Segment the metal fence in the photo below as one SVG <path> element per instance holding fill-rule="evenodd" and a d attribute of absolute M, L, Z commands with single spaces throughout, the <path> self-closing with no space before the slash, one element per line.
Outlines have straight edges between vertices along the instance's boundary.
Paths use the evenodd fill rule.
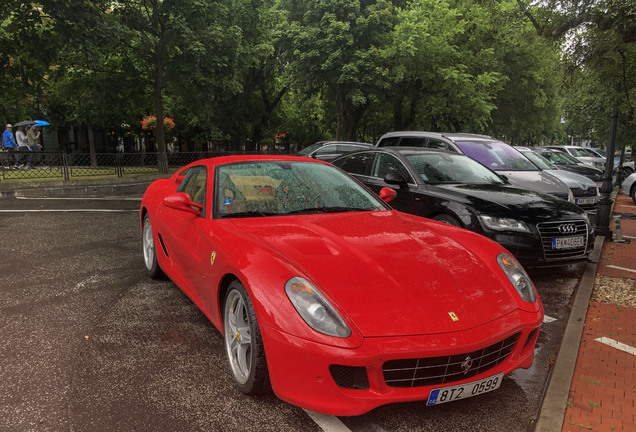
<path fill-rule="evenodd" d="M 186 152 L 164 153 L 149 152 L 139 153 L 99 153 L 92 155 L 88 153 L 42 152 L 0 152 L 0 178 L 4 180 L 27 179 L 49 179 L 68 180 L 91 177 L 123 177 L 127 175 L 161 174 L 158 163 L 159 158 L 164 158 L 169 171 L 174 171 L 196 160 L 225 155 L 248 154 L 266 154 L 262 152 Z M 284 154 L 279 151 L 275 154 Z"/>

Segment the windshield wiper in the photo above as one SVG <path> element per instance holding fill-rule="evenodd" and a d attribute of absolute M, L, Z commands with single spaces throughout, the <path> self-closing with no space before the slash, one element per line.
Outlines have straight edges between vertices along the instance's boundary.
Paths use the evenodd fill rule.
<path fill-rule="evenodd" d="M 245 211 L 247 212 L 242 212 L 230 213 L 220 216 L 223 218 L 235 218 L 254 217 L 258 217 L 273 216 L 279 215 L 281 214 L 272 212 L 252 211 Z"/>
<path fill-rule="evenodd" d="M 362 208 L 352 207 L 341 206 L 337 207 L 318 207 L 295 210 L 284 213 L 285 215 L 302 214 L 328 213 L 347 212 L 351 212 L 368 211 L 373 210 L 368 208 Z"/>

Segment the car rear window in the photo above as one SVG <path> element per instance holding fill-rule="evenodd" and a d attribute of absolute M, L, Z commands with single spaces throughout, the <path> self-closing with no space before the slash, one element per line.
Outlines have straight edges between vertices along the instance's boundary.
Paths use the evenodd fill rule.
<path fill-rule="evenodd" d="M 479 162 L 491 169 L 497 171 L 505 170 L 508 171 L 538 171 L 537 167 L 515 149 L 505 143 L 492 141 L 488 142 L 482 141 L 457 141 L 456 143 L 466 155 Z"/>

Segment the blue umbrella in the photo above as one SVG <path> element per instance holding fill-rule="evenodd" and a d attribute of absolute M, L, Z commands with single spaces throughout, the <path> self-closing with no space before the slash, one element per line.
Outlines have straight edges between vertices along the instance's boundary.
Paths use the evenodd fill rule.
<path fill-rule="evenodd" d="M 34 120 L 36 126 L 47 126 L 51 125 L 46 121 L 42 120 Z"/>

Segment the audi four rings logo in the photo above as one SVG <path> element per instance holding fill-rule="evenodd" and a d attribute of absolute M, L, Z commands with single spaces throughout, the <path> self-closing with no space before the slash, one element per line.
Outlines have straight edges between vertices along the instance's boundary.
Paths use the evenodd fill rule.
<path fill-rule="evenodd" d="M 575 224 L 561 224 L 563 225 L 559 225 L 558 229 L 561 234 L 572 234 L 577 232 L 577 229 Z"/>

